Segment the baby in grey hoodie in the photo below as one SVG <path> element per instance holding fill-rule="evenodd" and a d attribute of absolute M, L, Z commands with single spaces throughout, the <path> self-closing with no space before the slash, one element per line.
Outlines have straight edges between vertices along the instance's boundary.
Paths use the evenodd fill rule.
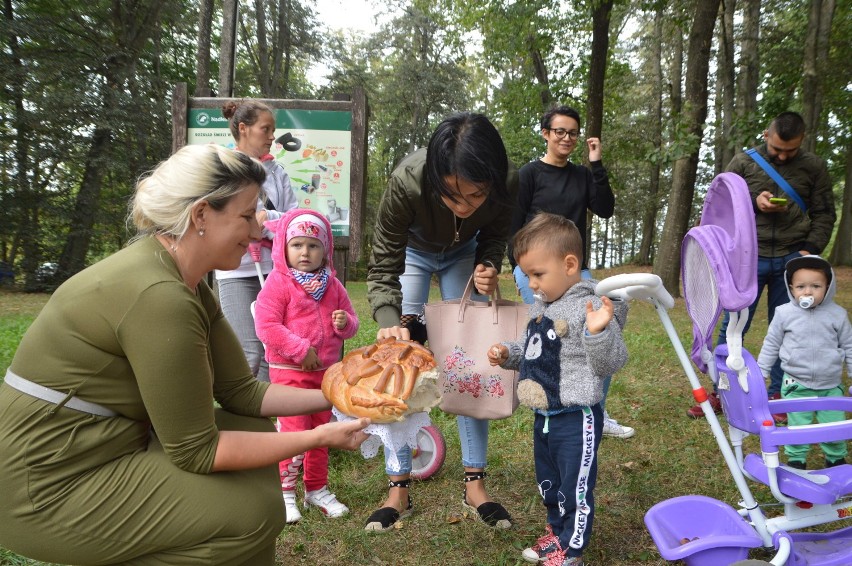
<path fill-rule="evenodd" d="M 848 371 L 852 372 L 852 328 L 846 310 L 833 301 L 836 291 L 836 280 L 830 264 L 819 256 L 807 255 L 789 260 L 784 268 L 790 302 L 777 307 L 758 358 L 758 363 L 764 376 L 768 376 L 775 361 L 780 357 L 784 376 L 781 393 L 783 398 L 843 396 L 841 381 L 844 360 Z M 844 464 L 847 452 L 846 441 L 821 443 L 826 459 L 826 466 Z M 785 450 L 790 465 L 804 470 L 809 445 L 786 445 Z M 788 413 L 788 425 L 800 425 L 813 423 L 813 412 Z M 843 411 L 817 411 L 817 421 L 823 423 L 845 420 Z"/>

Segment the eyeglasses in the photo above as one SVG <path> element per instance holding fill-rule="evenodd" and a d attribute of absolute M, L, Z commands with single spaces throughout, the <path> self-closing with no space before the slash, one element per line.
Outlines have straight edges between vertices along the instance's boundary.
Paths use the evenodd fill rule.
<path fill-rule="evenodd" d="M 570 139 L 576 141 L 579 137 L 581 133 L 577 130 L 567 130 L 563 128 L 546 128 L 551 132 L 556 135 L 557 138 L 563 138 L 567 135 Z"/>

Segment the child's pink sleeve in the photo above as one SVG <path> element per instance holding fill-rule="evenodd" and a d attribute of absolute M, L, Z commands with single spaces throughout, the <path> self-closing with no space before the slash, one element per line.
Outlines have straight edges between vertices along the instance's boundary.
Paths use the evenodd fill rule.
<path fill-rule="evenodd" d="M 343 328 L 339 330 L 335 328 L 335 332 L 344 339 L 348 339 L 354 336 L 357 332 L 359 328 L 359 320 L 350 299 L 344 286 L 340 281 L 335 278 L 335 286 L 339 288 L 338 303 L 338 310 L 344 310 L 347 314 L 347 323 Z"/>

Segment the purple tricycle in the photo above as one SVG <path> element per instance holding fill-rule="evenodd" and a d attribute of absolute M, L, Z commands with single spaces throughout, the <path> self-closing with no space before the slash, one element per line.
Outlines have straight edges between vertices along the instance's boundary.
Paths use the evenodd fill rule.
<path fill-rule="evenodd" d="M 852 397 L 838 397 L 768 400 L 764 378 L 753 356 L 741 346 L 749 306 L 757 295 L 756 272 L 757 251 L 754 213 L 745 181 L 733 173 L 724 173 L 714 178 L 705 200 L 700 225 L 689 230 L 682 245 L 682 277 L 686 307 L 693 324 L 693 346 L 690 360 L 667 314 L 675 303 L 655 274 L 622 274 L 600 281 L 596 293 L 624 300 L 645 300 L 654 306 L 679 359 L 742 498 L 737 509 L 721 501 L 701 495 L 683 495 L 660 502 L 647 511 L 644 521 L 662 557 L 669 561 L 682 560 L 689 566 L 724 566 L 747 560 L 750 549 L 762 548 L 774 554 L 769 564 L 795 566 L 852 566 L 852 526 L 808 532 L 802 530 L 852 518 L 852 464 L 817 470 L 800 470 L 781 463 L 778 449 L 785 444 L 805 444 L 852 439 L 852 420 L 795 427 L 778 427 L 771 414 L 801 411 L 832 410 L 852 412 Z M 710 376 L 717 388 L 729 429 L 726 435 L 693 368 L 693 364 Z M 727 343 L 712 349 L 714 330 L 723 310 L 728 312 Z M 754 481 L 769 486 L 773 501 L 757 502 L 748 484 Z M 759 439 L 759 452 L 746 454 L 746 439 L 752 435 Z M 765 508 L 782 509 L 781 515 L 766 516 Z"/>

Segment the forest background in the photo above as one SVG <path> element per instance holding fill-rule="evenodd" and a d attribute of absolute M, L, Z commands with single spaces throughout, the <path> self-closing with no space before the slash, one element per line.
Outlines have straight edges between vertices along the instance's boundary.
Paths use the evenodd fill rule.
<path fill-rule="evenodd" d="M 760 143 L 762 131 L 774 115 L 787 109 L 802 112 L 809 127 L 804 146 L 828 161 L 840 218 L 830 250 L 834 265 L 852 265 L 852 3 L 844 0 L 634 0 L 520 1 L 392 0 L 372 2 L 380 16 L 374 30 L 362 33 L 325 30 L 307 0 L 160 0 L 110 1 L 4 0 L 0 76 L 0 265 L 26 291 L 48 290 L 79 270 L 120 248 L 130 236 L 125 221 L 128 199 L 139 176 L 169 155 L 171 144 L 171 94 L 177 82 L 186 82 L 193 96 L 226 95 L 282 99 L 325 99 L 363 87 L 369 106 L 366 230 L 367 251 L 374 214 L 389 173 L 404 154 L 424 145 L 437 122 L 455 110 L 485 112 L 501 130 L 511 158 L 519 165 L 543 155 L 544 146 L 537 124 L 541 113 L 555 102 L 573 105 L 584 115 L 583 137 L 600 136 L 617 203 L 615 217 L 591 223 L 591 266 L 650 265 L 677 294 L 680 240 L 697 216 L 707 185 L 738 151 Z M 328 69 L 327 84 L 318 87 L 308 79 L 309 70 L 319 63 Z M 349 277 L 363 274 L 364 255 Z M 235 45 L 229 43 L 227 29 L 236 29 Z"/>
<path fill-rule="evenodd" d="M 668 289 L 677 295 L 680 241 L 698 215 L 707 186 L 737 151 L 758 144 L 771 117 L 784 110 L 801 111 L 810 127 L 804 145 L 825 159 L 833 181 L 839 218 L 828 252 L 835 266 L 852 264 L 852 3 L 848 0 L 583 0 L 373 1 L 379 14 L 374 30 L 358 34 L 325 29 L 308 0 L 5 0 L 0 27 L 0 282 L 25 291 L 49 291 L 67 277 L 122 247 L 131 236 L 124 220 L 136 179 L 171 153 L 171 95 L 176 83 L 186 83 L 192 96 L 246 96 L 279 99 L 324 99 L 363 88 L 370 106 L 365 247 L 368 251 L 374 214 L 392 168 L 407 152 L 424 145 L 437 122 L 457 109 L 484 112 L 497 124 L 516 165 L 539 157 L 545 148 L 537 127 L 539 117 L 553 102 L 576 106 L 584 117 L 583 137 L 600 136 L 616 199 L 615 217 L 591 223 L 591 265 L 659 273 Z M 599 530 L 588 563 L 613 565 L 662 564 L 641 522 L 644 511 L 669 495 L 699 491 L 733 503 L 737 496 L 725 475 L 708 472 L 718 461 L 705 423 L 679 418 L 693 401 L 652 308 L 641 304 L 631 309 L 630 364 L 613 388 L 614 414 L 640 431 L 632 442 L 610 441 L 602 451 Z M 460 482 L 452 468 L 417 487 L 418 513 L 400 534 L 410 546 L 401 557 L 387 540 L 368 539 L 359 524 L 384 496 L 381 464 L 365 465 L 360 456 L 336 453 L 334 485 L 353 508 L 352 518 L 332 528 L 316 515 L 281 535 L 279 563 L 317 563 L 317 557 L 345 556 L 346 564 L 516 564 L 521 550 L 540 534 L 541 510 L 537 494 L 516 482 L 531 473 L 529 411 L 494 425 L 493 491 L 519 519 L 519 529 L 504 533 L 485 531 L 469 517 L 457 517 Z M 20 336 L 48 295 L 2 292 L 0 335 L 0 370 L 7 364 Z M 361 310 L 364 340 L 374 339 L 361 281 L 349 287 Z M 687 344 L 690 325 L 681 307 L 672 314 Z M 318 86 L 308 77 L 318 64 L 328 69 L 327 82 Z M 459 461 L 457 435 L 447 434 L 449 461 Z M 840 291 L 852 288 L 852 269 L 839 268 Z M 31 564 L 0 548 L 0 564 Z M 765 309 L 759 308 L 753 341 L 765 330 Z M 348 271 L 353 280 L 364 274 L 364 257 Z M 443 429 L 453 428 L 449 416 L 434 415 Z M 236 29 L 232 51 L 225 29 Z M 224 63 L 235 49 L 233 69 Z"/>

